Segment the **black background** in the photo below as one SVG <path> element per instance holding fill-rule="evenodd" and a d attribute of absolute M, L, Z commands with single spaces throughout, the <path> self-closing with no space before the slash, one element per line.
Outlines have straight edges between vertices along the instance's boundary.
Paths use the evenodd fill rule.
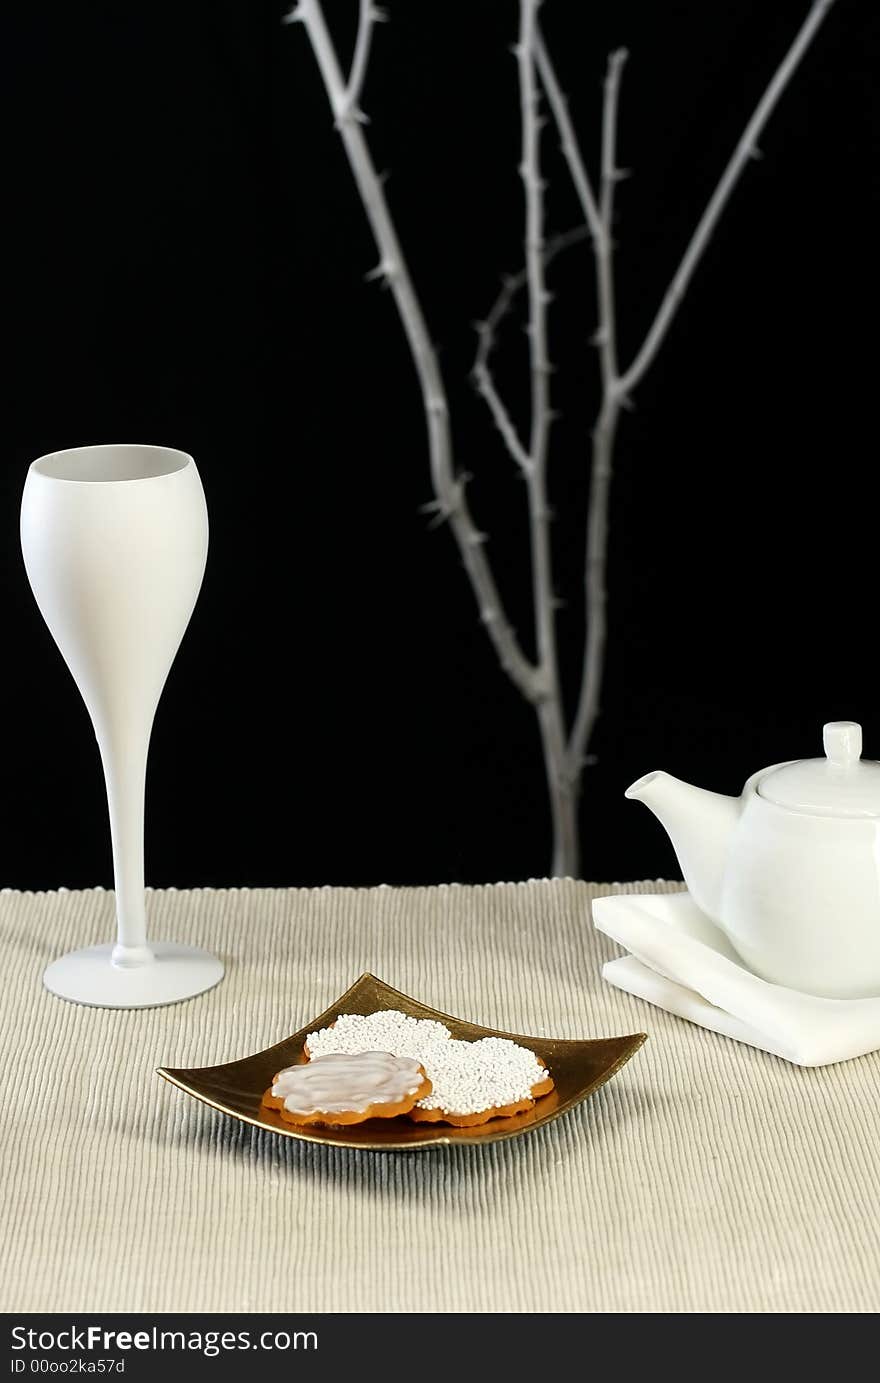
<path fill-rule="evenodd" d="M 18 551 L 18 504 L 27 463 L 52 448 L 102 441 L 155 441 L 192 451 L 203 477 L 213 529 L 206 583 L 156 719 L 149 780 L 147 876 L 154 885 L 486 881 L 546 874 L 550 856 L 548 818 L 534 717 L 496 667 L 449 533 L 430 530 L 418 507 L 431 498 L 420 396 L 390 295 L 363 280 L 376 257 L 303 29 L 278 23 L 285 6 L 253 0 L 156 0 L 144 5 L 107 3 L 21 5 L 7 28 L 5 324 L 9 359 L 2 473 L 3 768 L 0 877 L 19 888 L 111 882 L 103 783 L 85 712 L 30 596 Z M 868 752 L 880 758 L 877 649 L 876 259 L 876 74 L 868 62 L 870 5 L 838 0 L 773 117 L 659 357 L 621 429 L 613 500 L 608 675 L 582 814 L 585 876 L 609 880 L 677 873 L 660 826 L 621 795 L 632 778 L 657 766 L 731 793 L 760 764 L 817 753 L 823 718 L 861 718 Z M 367 89 L 368 131 L 450 386 L 459 465 L 473 474 L 470 497 L 515 622 L 531 646 L 524 492 L 466 379 L 475 347 L 471 326 L 521 259 L 522 218 L 513 0 L 390 1 L 391 22 L 377 30 Z M 808 7 L 805 0 L 657 3 L 547 1 L 542 20 L 594 172 L 606 52 L 626 44 L 619 157 L 634 173 L 619 191 L 618 272 L 622 357 L 631 358 L 733 145 Z M 597 399 L 592 261 L 578 246 L 553 270 L 552 350 L 559 407 L 552 475 L 566 676 L 572 691 L 580 659 L 581 565 L 589 434 Z M 498 357 L 499 379 L 520 422 L 527 393 L 523 336 L 515 322 Z M 550 226 L 561 231 L 579 219 L 554 140 L 547 138 Z M 328 0 L 327 17 L 347 54 L 354 34 L 355 0 Z"/>

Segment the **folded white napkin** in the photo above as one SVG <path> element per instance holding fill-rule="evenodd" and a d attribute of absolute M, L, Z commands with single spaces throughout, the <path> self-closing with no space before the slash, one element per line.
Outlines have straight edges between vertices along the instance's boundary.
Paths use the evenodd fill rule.
<path fill-rule="evenodd" d="M 604 965 L 602 974 L 612 985 L 693 1022 L 803 1066 L 821 1066 L 863 1055 L 880 1047 L 880 998 L 832 999 L 805 994 L 764 981 L 747 969 L 719 929 L 700 911 L 687 893 L 610 896 L 593 900 L 594 925 L 631 953 Z"/>

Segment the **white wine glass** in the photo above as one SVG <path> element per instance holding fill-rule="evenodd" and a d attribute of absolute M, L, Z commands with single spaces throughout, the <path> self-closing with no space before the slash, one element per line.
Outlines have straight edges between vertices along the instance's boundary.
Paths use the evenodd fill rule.
<path fill-rule="evenodd" d="M 144 879 L 144 810 L 147 755 L 156 706 L 200 591 L 207 556 L 208 524 L 203 487 L 193 458 L 183 452 L 153 445 L 101 445 L 59 451 L 35 460 L 27 472 L 21 511 L 21 541 L 26 571 L 36 602 L 74 678 L 91 717 L 100 750 L 108 798 L 112 842 L 117 926 L 116 943 L 76 950 L 53 961 L 44 973 L 45 986 L 59 997 L 85 1004 L 126 1009 L 177 1002 L 213 987 L 225 974 L 221 961 L 201 949 L 168 942 L 147 942 Z"/>

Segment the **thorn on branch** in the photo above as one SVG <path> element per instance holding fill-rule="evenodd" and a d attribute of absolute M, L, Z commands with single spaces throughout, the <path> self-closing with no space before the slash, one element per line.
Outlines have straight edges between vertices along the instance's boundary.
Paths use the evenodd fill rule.
<path fill-rule="evenodd" d="M 379 280 L 383 280 L 386 287 L 398 274 L 398 266 L 391 260 L 383 259 L 378 265 L 364 276 L 365 282 L 370 282 Z"/>
<path fill-rule="evenodd" d="M 357 124 L 364 125 L 369 124 L 369 117 L 360 108 L 351 105 L 347 105 L 337 113 L 334 123 L 334 127 L 338 130 L 348 124 Z"/>
<path fill-rule="evenodd" d="M 433 507 L 435 511 L 434 516 L 428 524 L 428 530 L 433 531 L 443 526 L 450 519 L 450 513 L 445 506 L 438 502 Z M 425 511 L 433 506 L 426 505 L 424 507 Z"/>
<path fill-rule="evenodd" d="M 436 498 L 421 506 L 419 512 L 426 514 L 434 515 L 433 521 L 428 525 L 429 529 L 436 529 L 453 517 L 462 507 L 465 486 L 471 478 L 468 472 L 462 472 L 450 484 L 448 488 L 448 495 Z"/>
<path fill-rule="evenodd" d="M 589 343 L 595 347 L 601 347 L 608 343 L 609 335 L 607 327 L 599 326 L 589 339 Z"/>
<path fill-rule="evenodd" d="M 378 7 L 373 6 L 367 16 L 367 20 L 374 23 L 380 23 L 389 22 L 389 16 L 388 11 Z"/>
<path fill-rule="evenodd" d="M 289 24 L 303 22 L 305 18 L 300 5 L 295 5 L 282 19 L 282 24 Z"/>
<path fill-rule="evenodd" d="M 763 157 L 763 152 L 758 146 L 752 145 L 748 151 L 748 157 L 759 162 Z"/>

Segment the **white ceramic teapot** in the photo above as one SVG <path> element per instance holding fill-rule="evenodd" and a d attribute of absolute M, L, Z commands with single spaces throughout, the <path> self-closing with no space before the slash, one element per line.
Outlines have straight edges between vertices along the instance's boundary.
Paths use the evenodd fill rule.
<path fill-rule="evenodd" d="M 880 996 L 880 763 L 861 760 L 862 728 L 853 722 L 834 722 L 824 725 L 825 758 L 782 763 L 760 771 L 748 779 L 738 799 L 692 787 L 661 771 L 648 774 L 629 787 L 626 796 L 646 803 L 669 832 L 690 894 L 701 910 L 720 927 L 750 969 L 766 980 L 809 993 L 835 998 Z"/>

